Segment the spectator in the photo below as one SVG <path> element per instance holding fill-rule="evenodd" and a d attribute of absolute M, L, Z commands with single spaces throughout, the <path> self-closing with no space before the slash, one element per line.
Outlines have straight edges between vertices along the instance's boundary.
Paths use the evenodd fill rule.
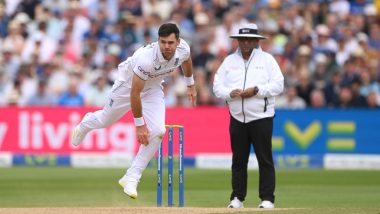
<path fill-rule="evenodd" d="M 353 107 L 361 108 L 366 107 L 367 104 L 365 96 L 362 96 L 359 91 L 361 82 L 359 78 L 356 78 L 351 82 L 350 87 L 352 94 L 351 102 Z"/>
<path fill-rule="evenodd" d="M 314 49 L 314 51 L 317 53 L 322 52 L 328 50 L 336 52 L 338 48 L 336 41 L 330 37 L 330 31 L 326 25 L 321 24 L 321 25 L 316 26 L 316 31 L 317 37 L 314 44 L 313 43 Z"/>
<path fill-rule="evenodd" d="M 40 82 L 39 80 L 37 92 L 28 99 L 27 104 L 27 105 L 34 106 L 53 106 L 57 104 L 57 99 L 54 95 L 47 91 L 46 86 L 46 82 L 43 80 L 41 80 Z"/>
<path fill-rule="evenodd" d="M 210 19 L 206 12 L 201 11 L 194 14 L 195 30 L 195 31 L 191 39 L 192 43 L 194 43 L 193 46 L 195 50 L 199 50 L 202 41 L 211 37 L 212 33 L 209 27 L 208 29 L 209 24 L 210 26 Z"/>
<path fill-rule="evenodd" d="M 20 56 L 25 45 L 25 40 L 21 33 L 21 28 L 20 23 L 16 21 L 13 21 L 9 23 L 8 28 L 8 34 L 5 38 L 3 44 L 5 46 L 11 47 L 12 48 L 14 53 L 16 56 Z"/>
<path fill-rule="evenodd" d="M 83 41 L 83 37 L 85 33 L 89 31 L 91 24 L 89 18 L 82 13 L 82 8 L 80 7 L 80 3 L 77 1 L 70 1 L 67 9 L 64 14 L 63 19 L 63 25 L 66 29 L 66 26 L 71 25 L 73 26 L 73 32 L 72 36 L 74 41 L 79 42 Z"/>
<path fill-rule="evenodd" d="M 34 36 L 27 39 L 25 46 L 21 55 L 22 61 L 26 63 L 30 63 L 33 61 L 32 58 L 36 57 L 38 62 L 41 63 L 46 63 L 53 59 L 56 53 L 57 47 L 57 43 L 53 40 L 47 37 L 46 34 L 41 31 L 39 31 L 32 35 Z"/>
<path fill-rule="evenodd" d="M 343 66 L 347 59 L 349 58 L 350 54 L 346 49 L 345 47 L 346 45 L 346 41 L 343 35 L 339 34 L 337 37 L 337 46 L 338 44 L 336 55 L 336 59 L 337 63 L 341 66 Z"/>
<path fill-rule="evenodd" d="M 380 25 L 376 23 L 374 23 L 370 25 L 369 30 L 369 39 L 368 43 L 370 47 L 376 50 L 380 50 Z"/>
<path fill-rule="evenodd" d="M 198 98 L 198 103 L 200 106 L 204 105 L 208 106 L 206 105 L 212 105 L 214 104 L 212 96 L 212 93 L 208 87 L 202 87 L 199 89 Z"/>
<path fill-rule="evenodd" d="M 74 66 L 77 62 L 78 64 L 79 59 L 81 56 L 83 46 L 81 42 L 73 40 L 72 35 L 73 25 L 69 25 L 64 29 L 62 37 L 59 40 L 60 51 L 62 51 L 62 59 L 63 61 L 71 66 Z"/>
<path fill-rule="evenodd" d="M 304 71 L 308 73 L 312 73 L 311 72 L 312 67 L 314 67 L 312 64 L 312 51 L 309 46 L 305 45 L 301 45 L 297 50 L 295 59 L 294 60 L 294 66 L 295 74 L 298 76 L 295 78 L 299 77 L 301 71 Z"/>
<path fill-rule="evenodd" d="M 343 67 L 342 85 L 347 86 L 349 86 L 351 82 L 359 77 L 358 73 L 358 69 L 355 63 L 353 58 L 349 58 L 345 63 Z"/>
<path fill-rule="evenodd" d="M 196 53 L 194 57 L 193 62 L 194 67 L 200 67 L 205 68 L 207 64 L 209 61 L 214 59 L 215 57 L 209 50 L 209 41 L 206 39 L 204 39 L 200 41 L 200 49 L 199 53 Z"/>
<path fill-rule="evenodd" d="M 276 99 L 276 103 L 275 103 L 277 108 L 290 109 L 302 109 L 306 108 L 306 104 L 304 100 L 300 97 L 297 95 L 297 91 L 295 86 L 290 86 L 286 89 L 285 94 L 283 94 L 277 98 Z"/>
<path fill-rule="evenodd" d="M 359 46 L 363 51 L 367 60 L 367 62 L 372 63 L 370 62 L 376 61 L 376 62 L 380 61 L 380 51 L 375 49 L 371 48 L 368 43 L 368 37 L 365 33 L 361 32 L 357 34 L 357 38 Z"/>
<path fill-rule="evenodd" d="M 33 20 L 31 20 L 29 16 L 25 13 L 24 12 L 20 12 L 16 14 L 13 20 L 18 23 L 19 23 L 20 27 L 20 32 L 24 39 L 26 40 L 30 35 L 29 31 L 31 30 L 31 25 L 33 25 Z"/>
<path fill-rule="evenodd" d="M 355 31 L 357 31 L 357 27 L 359 26 L 353 26 L 353 24 L 351 23 L 345 23 L 347 24 L 343 24 L 340 28 L 341 33 L 345 40 L 345 43 L 344 48 L 347 53 L 349 53 L 358 48 L 358 42 L 354 35 L 355 35 Z"/>
<path fill-rule="evenodd" d="M 338 71 L 337 71 L 333 73 L 331 78 L 324 89 L 324 93 L 326 100 L 326 105 L 330 107 L 336 106 L 340 105 L 339 104 L 340 99 L 339 99 L 341 88 L 341 84 L 342 76 L 340 72 Z"/>
<path fill-rule="evenodd" d="M 215 29 L 214 34 L 214 39 L 215 37 L 214 44 L 214 51 L 213 49 L 214 54 L 220 53 L 218 52 L 220 51 L 224 51 L 228 53 L 232 52 L 231 42 L 230 42 L 228 37 L 232 32 L 233 25 L 234 21 L 234 17 L 232 12 L 228 12 L 224 15 L 223 19 L 222 24 L 217 26 Z"/>
<path fill-rule="evenodd" d="M 336 52 L 330 51 L 325 51 L 323 54 L 325 55 L 327 59 L 326 76 L 327 78 L 331 78 L 331 77 L 334 72 L 339 71 L 342 69 L 340 65 L 338 63 L 336 59 Z"/>
<path fill-rule="evenodd" d="M 6 9 L 4 5 L 0 1 L 0 38 L 5 38 L 8 32 L 8 28 L 7 27 L 10 20 L 10 18 L 6 13 Z"/>
<path fill-rule="evenodd" d="M 378 94 L 380 94 L 380 86 L 379 82 L 372 80 L 368 71 L 363 71 L 360 76 L 360 80 L 361 82 L 359 90 L 359 94 L 363 96 L 367 97 L 370 92 L 374 92 Z"/>
<path fill-rule="evenodd" d="M 12 88 L 12 84 L 6 77 L 5 73 L 4 68 L 0 67 L 0 106 L 3 106 L 7 104 L 7 97 L 8 93 L 11 89 Z"/>
<path fill-rule="evenodd" d="M 374 109 L 379 109 L 380 107 L 380 99 L 379 94 L 373 91 L 369 92 L 369 93 L 367 97 L 367 104 L 369 108 Z"/>
<path fill-rule="evenodd" d="M 168 20 L 169 17 L 172 12 L 173 8 L 173 4 L 171 1 L 167 0 L 142 0 L 142 10 L 145 15 L 152 15 L 150 14 L 154 13 L 158 14 L 161 18 L 163 20 Z"/>
<path fill-rule="evenodd" d="M 297 94 L 306 102 L 307 106 L 310 106 L 310 96 L 315 87 L 311 81 L 310 81 L 308 73 L 304 72 L 303 71 L 300 75 L 299 79 L 299 83 L 296 87 L 297 91 Z"/>
<path fill-rule="evenodd" d="M 95 68 L 99 68 L 104 64 L 105 56 L 104 43 L 98 42 L 98 40 L 93 36 L 86 38 L 84 42 L 85 42 L 82 54 L 89 58 L 89 63 L 92 68 L 97 69 Z"/>
<path fill-rule="evenodd" d="M 100 76 L 96 79 L 95 83 L 90 87 L 88 94 L 85 97 L 86 105 L 89 106 L 103 107 L 104 106 L 107 99 L 107 97 L 111 88 L 108 84 L 107 86 L 107 81 L 106 77 L 102 76 Z"/>
<path fill-rule="evenodd" d="M 304 25 L 305 21 L 303 17 L 300 14 L 300 9 L 299 4 L 292 4 L 290 5 L 285 7 L 284 13 L 285 15 L 285 21 L 284 26 L 285 28 L 288 32 L 297 31 L 301 30 Z"/>
<path fill-rule="evenodd" d="M 349 13 L 350 9 L 350 5 L 348 1 L 346 0 L 333 0 L 329 5 L 329 11 L 332 13 L 338 14 L 338 16 L 342 18 L 346 17 Z"/>
<path fill-rule="evenodd" d="M 21 88 L 22 84 L 20 80 L 18 79 L 16 79 L 13 83 L 13 85 L 11 89 L 7 92 L 5 96 L 6 100 L 6 104 L 10 106 L 16 106 L 21 104 L 23 99 L 22 90 Z"/>
<path fill-rule="evenodd" d="M 350 88 L 345 86 L 340 90 L 339 97 L 339 101 L 336 106 L 336 107 L 343 108 L 349 108 L 353 107 L 352 100 L 352 93 L 350 89 Z"/>
<path fill-rule="evenodd" d="M 77 77 L 72 76 L 74 77 L 71 77 L 68 88 L 68 90 L 63 93 L 59 98 L 59 100 L 58 105 L 63 106 L 84 106 L 84 98 L 78 91 L 79 82 L 77 78 Z"/>
<path fill-rule="evenodd" d="M 187 15 L 185 11 L 181 10 L 174 10 L 171 16 L 171 21 L 177 24 L 181 30 L 181 34 L 184 39 L 186 40 L 190 40 L 194 32 L 195 28 L 194 23 L 187 17 L 185 16 Z"/>
<path fill-rule="evenodd" d="M 19 56 L 14 53 L 14 48 L 12 44 L 13 43 L 5 43 L 2 48 L 2 56 L 0 56 L 1 59 L 2 57 L 2 60 L 0 60 L 0 64 L 4 69 L 4 77 L 10 80 L 16 79 L 15 78 L 19 70 L 21 65 L 21 61 L 19 57 Z"/>
<path fill-rule="evenodd" d="M 37 8 L 41 6 L 41 1 L 39 0 L 29 0 L 27 1 L 21 1 L 19 5 L 18 4 L 18 9 L 24 11 L 31 19 L 35 19 L 36 9 Z"/>
<path fill-rule="evenodd" d="M 311 107 L 314 108 L 322 108 L 326 106 L 325 97 L 323 91 L 319 89 L 316 89 L 311 92 L 310 102 L 311 100 Z"/>
<path fill-rule="evenodd" d="M 327 72 L 327 59 L 326 55 L 322 54 L 323 53 L 318 53 L 315 58 L 316 63 L 315 67 L 315 71 L 313 71 L 312 78 L 312 80 L 311 80 L 315 85 L 316 88 L 320 89 L 324 89 L 326 85 L 326 81 L 327 81 L 329 76 Z"/>
<path fill-rule="evenodd" d="M 68 5 L 68 1 L 66 0 L 44 0 L 42 3 L 44 7 L 45 7 L 51 11 L 55 14 L 61 14 L 67 9 Z"/>

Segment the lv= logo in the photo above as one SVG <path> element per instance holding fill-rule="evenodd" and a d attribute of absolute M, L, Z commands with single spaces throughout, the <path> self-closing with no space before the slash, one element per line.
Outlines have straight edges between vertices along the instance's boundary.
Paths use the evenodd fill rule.
<path fill-rule="evenodd" d="M 355 123 L 351 121 L 328 121 L 326 130 L 328 137 L 326 140 L 326 146 L 327 150 L 332 151 L 352 151 L 355 149 L 356 145 L 355 139 L 351 138 L 346 135 L 352 135 L 355 133 L 356 129 Z M 323 126 L 319 121 L 314 121 L 303 130 L 302 130 L 294 123 L 290 121 L 287 121 L 284 126 L 285 132 L 293 141 L 299 148 L 304 150 L 308 149 L 317 138 L 321 135 Z"/>

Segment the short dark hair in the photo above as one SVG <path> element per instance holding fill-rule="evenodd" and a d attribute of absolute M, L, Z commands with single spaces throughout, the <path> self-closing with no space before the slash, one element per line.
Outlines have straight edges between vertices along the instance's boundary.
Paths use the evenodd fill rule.
<path fill-rule="evenodd" d="M 158 32 L 159 37 L 166 37 L 173 33 L 174 33 L 176 38 L 179 39 L 179 33 L 180 33 L 178 28 L 176 24 L 170 23 L 164 23 L 166 24 L 162 24 L 159 29 Z"/>

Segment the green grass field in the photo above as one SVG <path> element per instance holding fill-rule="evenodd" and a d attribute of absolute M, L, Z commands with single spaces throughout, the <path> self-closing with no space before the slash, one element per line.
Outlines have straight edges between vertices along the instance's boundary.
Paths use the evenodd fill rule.
<path fill-rule="evenodd" d="M 16 167 L 12 168 L 0 168 L 0 207 L 131 207 L 156 207 L 156 171 L 152 168 L 147 169 L 139 186 L 139 198 L 135 200 L 130 199 L 124 195 L 122 189 L 118 184 L 118 180 L 124 173 L 125 169 L 86 169 L 37 167 L 33 168 Z M 380 213 L 380 171 L 361 171 L 299 170 L 277 170 L 276 207 L 281 208 L 305 208 L 294 210 L 264 212 L 268 213 Z M 226 207 L 229 201 L 230 188 L 230 170 L 207 170 L 185 169 L 185 207 Z M 249 171 L 249 189 L 245 203 L 245 207 L 255 208 L 259 203 L 257 187 L 258 181 L 258 171 Z M 164 190 L 167 186 L 167 176 L 164 176 Z M 175 191 L 175 203 L 178 203 L 178 195 Z M 165 204 L 167 197 L 165 193 L 163 197 Z M 174 188 L 177 190 L 177 181 Z M 239 213 L 249 213 L 240 211 Z"/>

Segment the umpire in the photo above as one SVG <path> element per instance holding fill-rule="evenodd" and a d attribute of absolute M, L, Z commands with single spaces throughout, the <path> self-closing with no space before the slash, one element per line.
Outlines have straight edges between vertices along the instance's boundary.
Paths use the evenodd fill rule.
<path fill-rule="evenodd" d="M 229 208 L 244 208 L 243 203 L 247 193 L 247 170 L 251 144 L 253 145 L 259 167 L 259 196 L 261 200 L 259 208 L 274 208 L 275 172 L 272 154 L 272 143 L 273 120 L 275 113 L 275 97 L 283 92 L 283 88 L 284 78 L 278 65 L 274 57 L 260 48 L 259 41 L 267 38 L 259 34 L 258 29 L 256 24 L 250 23 L 242 26 L 236 34 L 230 36 L 230 38 L 237 39 L 239 46 L 235 52 L 226 57 L 215 75 L 213 90 L 216 96 L 225 100 L 229 106 L 230 116 L 230 138 L 232 153 L 232 192 L 230 198 Z"/>

